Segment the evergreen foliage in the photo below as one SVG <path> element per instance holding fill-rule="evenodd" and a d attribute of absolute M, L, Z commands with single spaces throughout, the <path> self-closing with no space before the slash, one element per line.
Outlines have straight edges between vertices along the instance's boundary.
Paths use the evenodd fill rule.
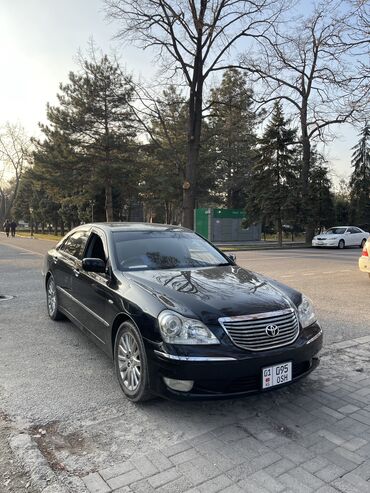
<path fill-rule="evenodd" d="M 292 205 L 291 192 L 297 184 L 296 174 L 297 170 L 297 158 L 294 144 L 296 131 L 288 127 L 289 123 L 285 118 L 280 102 L 275 102 L 272 117 L 259 141 L 258 154 L 258 160 L 252 169 L 250 190 L 247 199 L 247 216 L 250 222 L 262 221 L 266 223 L 274 221 L 278 234 L 278 242 L 282 245 L 283 221 L 289 217 Z"/>
<path fill-rule="evenodd" d="M 245 204 L 245 198 L 250 178 L 251 169 L 256 157 L 256 144 L 257 140 L 256 129 L 260 115 L 255 112 L 253 106 L 253 90 L 248 87 L 245 75 L 236 69 L 229 69 L 224 72 L 220 86 L 212 90 L 210 100 L 211 109 L 208 121 L 210 138 L 208 143 L 209 147 L 209 158 L 213 160 L 213 164 L 217 176 L 215 192 L 220 198 L 221 204 L 229 208 L 243 208 Z"/>
<path fill-rule="evenodd" d="M 351 214 L 351 220 L 356 224 L 366 227 L 370 227 L 370 145 L 369 141 L 370 133 L 370 126 L 366 123 L 361 133 L 359 142 L 353 147 L 352 162 L 353 171 L 350 180 Z"/>

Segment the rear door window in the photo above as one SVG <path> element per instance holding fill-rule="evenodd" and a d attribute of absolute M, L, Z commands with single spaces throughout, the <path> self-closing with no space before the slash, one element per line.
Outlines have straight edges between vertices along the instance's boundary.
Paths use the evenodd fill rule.
<path fill-rule="evenodd" d="M 70 236 L 67 239 L 63 244 L 60 249 L 63 252 L 78 259 L 82 259 L 88 237 L 88 231 L 79 231 L 74 233 Z"/>

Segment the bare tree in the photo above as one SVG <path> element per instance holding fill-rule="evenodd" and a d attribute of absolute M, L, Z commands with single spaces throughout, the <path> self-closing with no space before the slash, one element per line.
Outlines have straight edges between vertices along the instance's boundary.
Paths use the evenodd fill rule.
<path fill-rule="evenodd" d="M 348 20 L 349 12 L 344 12 L 339 1 L 327 0 L 316 6 L 311 15 L 285 26 L 282 32 L 277 25 L 268 36 L 261 36 L 258 40 L 257 54 L 252 52 L 244 55 L 238 67 L 243 68 L 255 76 L 255 82 L 261 82 L 260 102 L 264 104 L 277 99 L 285 99 L 291 106 L 299 121 L 302 150 L 302 192 L 305 209 L 308 209 L 309 186 L 309 174 L 314 141 L 330 137 L 328 130 L 332 125 L 351 121 L 369 102 L 365 95 L 365 78 L 363 74 L 359 74 L 356 65 L 362 63 L 362 55 L 358 57 L 358 63 L 353 59 L 356 33 L 355 26 Z M 306 217 L 306 241 L 311 241 L 313 230 Z"/>
<path fill-rule="evenodd" d="M 187 161 L 183 186 L 183 225 L 192 228 L 197 184 L 197 170 L 199 159 L 202 126 L 203 96 L 205 81 L 214 71 L 223 69 L 231 65 L 231 53 L 243 39 L 263 36 L 272 25 L 277 22 L 278 17 L 282 10 L 286 0 L 129 0 L 106 0 L 108 16 L 119 21 L 122 27 L 116 36 L 127 42 L 132 41 L 142 48 L 154 48 L 170 79 L 179 73 L 189 89 L 188 108 L 188 138 Z"/>
<path fill-rule="evenodd" d="M 25 168 L 29 162 L 31 147 L 31 141 L 27 136 L 23 127 L 17 124 L 6 123 L 0 131 L 0 201 L 1 199 L 0 209 L 4 218 L 7 217 L 16 199 L 18 193 L 20 181 Z M 8 194 L 8 183 L 12 181 L 12 192 Z"/>

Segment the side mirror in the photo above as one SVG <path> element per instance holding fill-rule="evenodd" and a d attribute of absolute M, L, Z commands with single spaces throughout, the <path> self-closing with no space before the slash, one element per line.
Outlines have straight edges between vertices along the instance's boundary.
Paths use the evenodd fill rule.
<path fill-rule="evenodd" d="M 232 262 L 236 262 L 236 255 L 234 254 L 228 254 L 227 256 Z"/>
<path fill-rule="evenodd" d="M 88 272 L 105 273 L 106 269 L 106 264 L 102 259 L 98 258 L 84 258 L 82 261 L 82 268 L 86 271 Z"/>

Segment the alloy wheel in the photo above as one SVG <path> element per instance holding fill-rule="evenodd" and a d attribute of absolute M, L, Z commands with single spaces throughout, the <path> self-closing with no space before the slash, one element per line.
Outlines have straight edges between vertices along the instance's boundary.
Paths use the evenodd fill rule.
<path fill-rule="evenodd" d="M 141 364 L 140 352 L 138 344 L 132 334 L 125 332 L 120 339 L 118 349 L 118 364 L 120 376 L 123 384 L 130 392 L 136 391 L 141 382 L 142 367 Z"/>
<path fill-rule="evenodd" d="M 47 293 L 47 304 L 50 317 L 51 316 L 53 316 L 55 312 L 57 303 L 56 294 L 56 287 L 54 282 L 52 278 L 50 278 L 48 282 Z"/>

